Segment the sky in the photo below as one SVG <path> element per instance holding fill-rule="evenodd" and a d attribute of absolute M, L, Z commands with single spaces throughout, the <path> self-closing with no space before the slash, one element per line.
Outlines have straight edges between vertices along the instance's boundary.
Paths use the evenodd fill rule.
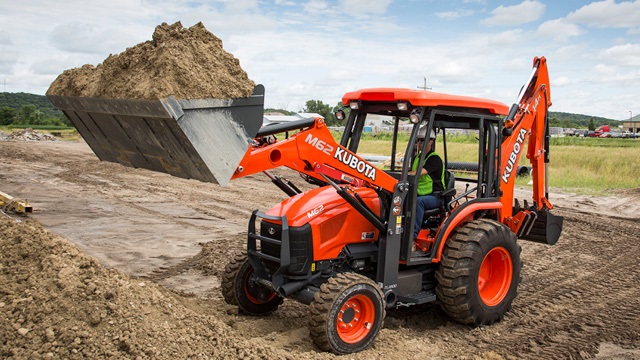
<path fill-rule="evenodd" d="M 371 87 L 426 87 L 438 92 L 487 98 L 510 104 L 516 101 L 519 91 L 530 75 L 533 57 L 547 57 L 551 83 L 552 110 L 623 120 L 640 114 L 640 1 L 514 0 L 211 0 L 207 1 L 191 0 L 55 0 L 0 0 L 0 91 L 44 94 L 53 80 L 65 69 L 100 63 L 110 54 L 117 54 L 137 44 L 151 39 L 155 27 L 164 22 L 171 24 L 179 21 L 187 28 L 201 21 L 209 31 L 222 39 L 225 50 L 233 54 L 252 80 L 266 86 L 265 107 L 301 111 L 308 99 L 320 100 L 333 106 L 338 103 L 345 92 Z"/>

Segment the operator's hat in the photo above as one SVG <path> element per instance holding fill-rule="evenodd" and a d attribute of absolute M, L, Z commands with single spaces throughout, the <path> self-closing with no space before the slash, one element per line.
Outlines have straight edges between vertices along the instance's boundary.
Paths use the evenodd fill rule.
<path fill-rule="evenodd" d="M 426 136 L 427 126 L 422 126 L 419 130 L 418 135 L 418 139 L 424 139 Z M 430 137 L 430 139 L 435 139 L 436 137 L 435 131 L 433 130 L 431 130 Z"/>

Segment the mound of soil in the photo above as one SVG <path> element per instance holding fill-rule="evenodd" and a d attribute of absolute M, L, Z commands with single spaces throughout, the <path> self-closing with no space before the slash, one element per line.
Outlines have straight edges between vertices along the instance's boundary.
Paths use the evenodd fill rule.
<path fill-rule="evenodd" d="M 295 358 L 283 350 L 271 348 L 268 344 L 254 344 L 238 335 L 230 326 L 213 316 L 200 314 L 190 309 L 190 300 L 170 292 L 154 283 L 137 281 L 117 271 L 101 267 L 95 259 L 84 254 L 66 240 L 50 233 L 35 221 L 16 222 L 5 217 L 0 218 L 0 330 L 0 358 L 209 358 Z"/>
<path fill-rule="evenodd" d="M 19 130 L 15 131 L 11 134 L 0 132 L 0 140 L 13 141 L 59 141 L 56 137 L 48 134 L 44 134 L 36 131 L 30 128 Z"/>
<path fill-rule="evenodd" d="M 111 98 L 158 99 L 173 95 L 176 99 L 217 98 L 238 98 L 247 97 L 252 94 L 255 84 L 240 66 L 239 60 L 223 49 L 222 41 L 206 29 L 201 22 L 189 28 L 184 28 L 179 21 L 171 25 L 164 23 L 156 27 L 151 40 L 138 44 L 117 55 L 111 55 L 101 64 L 94 66 L 89 64 L 65 71 L 53 82 L 48 90 L 46 95 Z"/>

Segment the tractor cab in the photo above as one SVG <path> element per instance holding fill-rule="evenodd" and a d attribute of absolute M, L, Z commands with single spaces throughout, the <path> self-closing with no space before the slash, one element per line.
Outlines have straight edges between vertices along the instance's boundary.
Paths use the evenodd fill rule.
<path fill-rule="evenodd" d="M 429 264 L 433 261 L 443 237 L 438 230 L 452 212 L 476 202 L 483 201 L 497 202 L 500 192 L 499 183 L 500 145 L 502 141 L 503 115 L 507 114 L 508 106 L 494 101 L 435 93 L 430 91 L 399 89 L 367 89 L 345 95 L 343 103 L 349 113 L 340 145 L 366 158 L 366 152 L 384 153 L 387 160 L 378 165 L 384 171 L 408 186 L 404 200 L 399 202 L 393 199 L 380 202 L 389 206 L 382 213 L 401 216 L 403 229 L 412 229 L 415 222 L 419 176 L 409 175 L 418 155 L 418 164 L 424 164 L 428 142 L 421 142 L 422 149 L 417 148 L 419 131 L 436 134 L 434 151 L 442 158 L 444 175 L 443 190 L 433 194 L 441 199 L 437 208 L 427 209 L 422 220 L 422 229 L 415 240 L 412 231 L 403 231 L 401 235 L 402 246 L 400 257 L 407 265 Z M 366 149 L 360 146 L 360 140 L 365 134 L 365 126 L 378 123 L 386 125 L 391 135 L 391 148 Z M 372 136 L 385 137 L 380 133 Z M 336 114 L 339 119 L 344 114 Z M 481 217 L 487 214 L 477 213 Z"/>

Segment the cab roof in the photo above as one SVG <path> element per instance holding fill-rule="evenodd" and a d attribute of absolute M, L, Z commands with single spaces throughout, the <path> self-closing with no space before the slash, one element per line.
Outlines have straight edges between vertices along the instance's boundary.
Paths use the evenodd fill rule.
<path fill-rule="evenodd" d="M 441 93 L 424 90 L 418 90 L 402 88 L 368 88 L 346 93 L 342 99 L 342 104 L 348 106 L 351 101 L 397 102 L 407 101 L 413 106 L 438 107 L 436 106 L 459 107 L 488 110 L 490 113 L 498 115 L 508 115 L 509 107 L 505 104 L 497 101 L 480 98 L 445 94 Z"/>

